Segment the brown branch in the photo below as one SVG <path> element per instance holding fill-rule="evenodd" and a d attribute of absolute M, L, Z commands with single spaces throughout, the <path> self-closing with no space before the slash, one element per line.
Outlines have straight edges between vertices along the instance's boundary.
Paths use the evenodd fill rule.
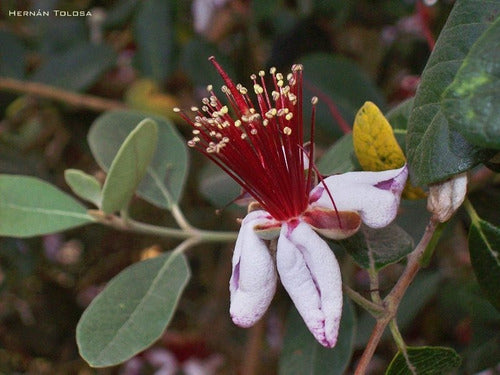
<path fill-rule="evenodd" d="M 0 90 L 31 95 L 62 102 L 78 108 L 84 108 L 92 111 L 99 112 L 116 109 L 126 108 L 125 104 L 119 101 L 101 98 L 96 96 L 81 94 L 47 85 L 42 83 L 32 82 L 28 82 L 4 77 L 0 77 Z"/>
<path fill-rule="evenodd" d="M 386 327 L 395 316 L 400 302 L 407 289 L 420 269 L 421 265 L 421 259 L 432 239 L 439 223 L 433 216 L 427 226 L 425 232 L 417 246 L 408 257 L 408 262 L 406 267 L 396 284 L 388 295 L 384 299 L 383 303 L 386 308 L 386 313 L 382 318 L 378 319 L 368 343 L 364 351 L 355 371 L 354 375 L 361 375 L 365 374 L 368 366 L 373 356 L 384 331 Z"/>
<path fill-rule="evenodd" d="M 242 368 L 241 375 L 254 375 L 258 374 L 259 356 L 262 338 L 265 330 L 265 324 L 264 319 L 262 319 L 254 325 L 249 331 L 249 335 L 245 350 L 245 355 Z"/>

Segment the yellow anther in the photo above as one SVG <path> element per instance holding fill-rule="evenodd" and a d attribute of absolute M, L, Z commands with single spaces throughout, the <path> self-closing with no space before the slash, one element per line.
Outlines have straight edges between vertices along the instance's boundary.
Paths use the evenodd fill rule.
<path fill-rule="evenodd" d="M 318 98 L 315 96 L 311 98 L 311 101 L 312 105 L 316 105 L 318 102 Z"/>
<path fill-rule="evenodd" d="M 283 133 L 286 135 L 290 135 L 292 133 L 292 129 L 290 127 L 286 127 L 283 129 Z"/>
<path fill-rule="evenodd" d="M 222 107 L 219 112 L 221 113 L 219 114 L 227 114 L 228 112 L 228 108 L 226 105 Z"/>
<path fill-rule="evenodd" d="M 266 112 L 265 116 L 270 119 L 274 117 L 275 115 L 276 117 L 277 112 L 276 108 L 272 108 Z"/>
<path fill-rule="evenodd" d="M 264 91 L 262 87 L 258 84 L 254 84 L 254 86 L 253 87 L 256 94 L 259 95 L 263 94 Z"/>
<path fill-rule="evenodd" d="M 279 99 L 280 95 L 277 91 L 272 91 L 272 97 L 274 101 L 277 101 Z"/>
<path fill-rule="evenodd" d="M 175 108 L 174 106 L 173 111 L 177 113 L 181 112 L 180 108 L 176 107 Z"/>
<path fill-rule="evenodd" d="M 240 127 L 242 123 L 241 120 L 240 121 L 239 119 L 235 121 L 234 124 L 235 127 Z"/>
<path fill-rule="evenodd" d="M 270 74 L 274 75 L 276 72 L 276 68 L 275 67 L 271 67 L 270 70 Z"/>
<path fill-rule="evenodd" d="M 213 89 L 213 85 L 209 84 L 206 88 L 208 92 L 211 92 Z"/>
<path fill-rule="evenodd" d="M 195 112 L 199 111 L 199 108 L 194 106 L 193 106 L 189 109 L 191 109 L 191 111 Z"/>
<path fill-rule="evenodd" d="M 259 74 L 260 77 L 264 77 L 265 76 L 265 72 L 262 70 L 260 70 L 258 74 Z"/>
<path fill-rule="evenodd" d="M 286 120 L 290 121 L 293 117 L 293 113 L 289 112 L 291 113 L 289 113 L 285 116 Z"/>
<path fill-rule="evenodd" d="M 277 73 L 276 76 L 277 80 L 283 80 L 283 76 L 282 73 Z"/>
<path fill-rule="evenodd" d="M 278 110 L 277 114 L 278 116 L 282 116 L 288 113 L 289 111 L 289 109 L 287 108 L 282 108 Z"/>

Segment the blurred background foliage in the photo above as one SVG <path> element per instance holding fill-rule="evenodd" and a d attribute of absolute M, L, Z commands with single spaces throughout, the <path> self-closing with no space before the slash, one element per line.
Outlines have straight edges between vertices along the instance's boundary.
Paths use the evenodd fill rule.
<path fill-rule="evenodd" d="M 5 0 L 0 3 L 0 172 L 40 177 L 68 191 L 62 172 L 68 168 L 80 168 L 103 180 L 103 173 L 91 155 L 86 137 L 91 123 L 104 111 L 127 107 L 166 117 L 175 123 L 187 140 L 190 131 L 171 110 L 175 106 L 187 108 L 200 102 L 207 84 L 221 85 L 221 81 L 207 59 L 213 54 L 235 80 L 249 85 L 249 74 L 274 66 L 285 73 L 294 62 L 304 64 L 305 120 L 310 116 L 309 98 L 315 94 L 320 100 L 317 117 L 319 155 L 348 131 L 358 108 L 369 99 L 385 112 L 413 95 L 435 39 L 450 12 L 453 0 L 419 2 L 415 0 L 193 0 L 121 0 L 103 1 L 81 0 Z M 81 312 L 110 278 L 128 265 L 174 247 L 175 241 L 121 233 L 95 225 L 33 239 L 0 238 L 0 369 L 1 373 L 56 374 L 154 374 L 162 363 L 177 362 L 177 373 L 195 374 L 193 368 L 201 368 L 201 374 L 235 374 L 245 369 L 247 331 L 233 327 L 227 312 L 231 246 L 205 246 L 188 252 L 193 275 L 169 330 L 155 347 L 117 368 L 91 369 L 79 358 L 73 333 Z M 471 269 L 466 240 L 468 222 L 465 215 L 458 215 L 446 230 L 430 268 L 417 279 L 403 301 L 398 319 L 409 344 L 449 345 L 465 357 L 459 373 L 472 374 L 495 365 L 500 357 L 499 315 L 482 297 Z M 190 153 L 190 173 L 180 202 L 188 218 L 198 227 L 237 230 L 236 218 L 245 211 L 231 203 L 240 190 L 224 175 L 197 155 Z M 260 354 L 259 374 L 276 374 L 289 302 L 281 290 L 263 327 L 265 347 Z M 427 215 L 424 201 L 404 202 L 398 223 L 416 239 L 420 238 Z M 470 196 L 480 215 L 499 225 L 498 189 Z M 161 224 L 173 223 L 166 213 L 137 197 L 132 207 L 134 217 Z M 357 290 L 369 292 L 367 276 L 345 256 L 343 274 Z M 372 364 L 372 374 L 381 374 L 396 351 L 390 340 L 382 344 Z M 355 339 L 355 361 L 370 333 L 374 320 L 361 314 Z M 387 288 L 396 280 L 402 266 L 397 264 L 387 267 L 381 274 L 381 288 Z M 356 164 L 334 166 L 335 154 L 325 154 L 333 161 L 319 163 L 320 170 L 330 173 L 353 169 Z M 395 113 L 393 127 L 405 129 L 405 114 Z M 41 83 L 45 94 L 33 95 L 31 83 Z M 91 99 L 108 99 L 92 106 Z M 349 146 L 334 152 L 352 152 Z M 80 94 L 71 102 L 68 93 Z"/>

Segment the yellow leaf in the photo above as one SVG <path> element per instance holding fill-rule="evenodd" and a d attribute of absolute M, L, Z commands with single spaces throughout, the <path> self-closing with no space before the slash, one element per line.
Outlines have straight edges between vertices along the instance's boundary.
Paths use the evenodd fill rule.
<path fill-rule="evenodd" d="M 362 168 L 369 171 L 380 171 L 399 168 L 403 166 L 406 162 L 405 156 L 394 135 L 392 127 L 377 106 L 371 102 L 366 102 L 358 112 L 355 118 L 353 129 L 353 143 L 355 153 Z M 425 197 L 426 193 L 420 187 L 413 187 L 408 181 L 402 196 L 408 199 L 417 199 Z"/>
<path fill-rule="evenodd" d="M 377 171 L 400 168 L 406 163 L 406 159 L 402 150 L 396 140 L 391 126 L 379 109 L 373 102 L 366 102 L 357 113 L 354 123 L 353 130 L 353 136 L 354 150 L 360 164 L 364 170 Z"/>

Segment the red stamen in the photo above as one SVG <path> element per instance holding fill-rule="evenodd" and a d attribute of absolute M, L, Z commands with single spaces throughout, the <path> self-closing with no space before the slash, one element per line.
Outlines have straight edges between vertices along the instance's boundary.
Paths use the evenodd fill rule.
<path fill-rule="evenodd" d="M 302 67 L 298 65 L 292 66 L 292 71 L 285 80 L 281 74 L 271 70 L 272 80 L 274 88 L 270 98 L 264 80 L 264 72 L 259 72 L 260 80 L 255 75 L 251 77 L 258 105 L 254 106 L 248 94 L 248 90 L 239 84 L 235 85 L 215 59 L 211 56 L 210 60 L 221 76 L 226 85 L 223 89 L 237 118 L 230 115 L 228 107 L 222 104 L 209 86 L 209 97 L 202 100 L 204 104 L 201 111 L 196 108 L 191 109 L 196 113 L 193 121 L 184 113 L 180 114 L 193 128 L 193 138 L 187 143 L 201 152 L 225 171 L 268 212 L 278 221 L 288 221 L 299 216 L 307 209 L 309 202 L 309 193 L 312 187 L 313 147 L 309 154 L 309 170 L 306 174 L 304 170 L 306 155 L 303 148 L 302 99 Z M 311 131 L 311 143 L 314 136 L 314 127 Z"/>

